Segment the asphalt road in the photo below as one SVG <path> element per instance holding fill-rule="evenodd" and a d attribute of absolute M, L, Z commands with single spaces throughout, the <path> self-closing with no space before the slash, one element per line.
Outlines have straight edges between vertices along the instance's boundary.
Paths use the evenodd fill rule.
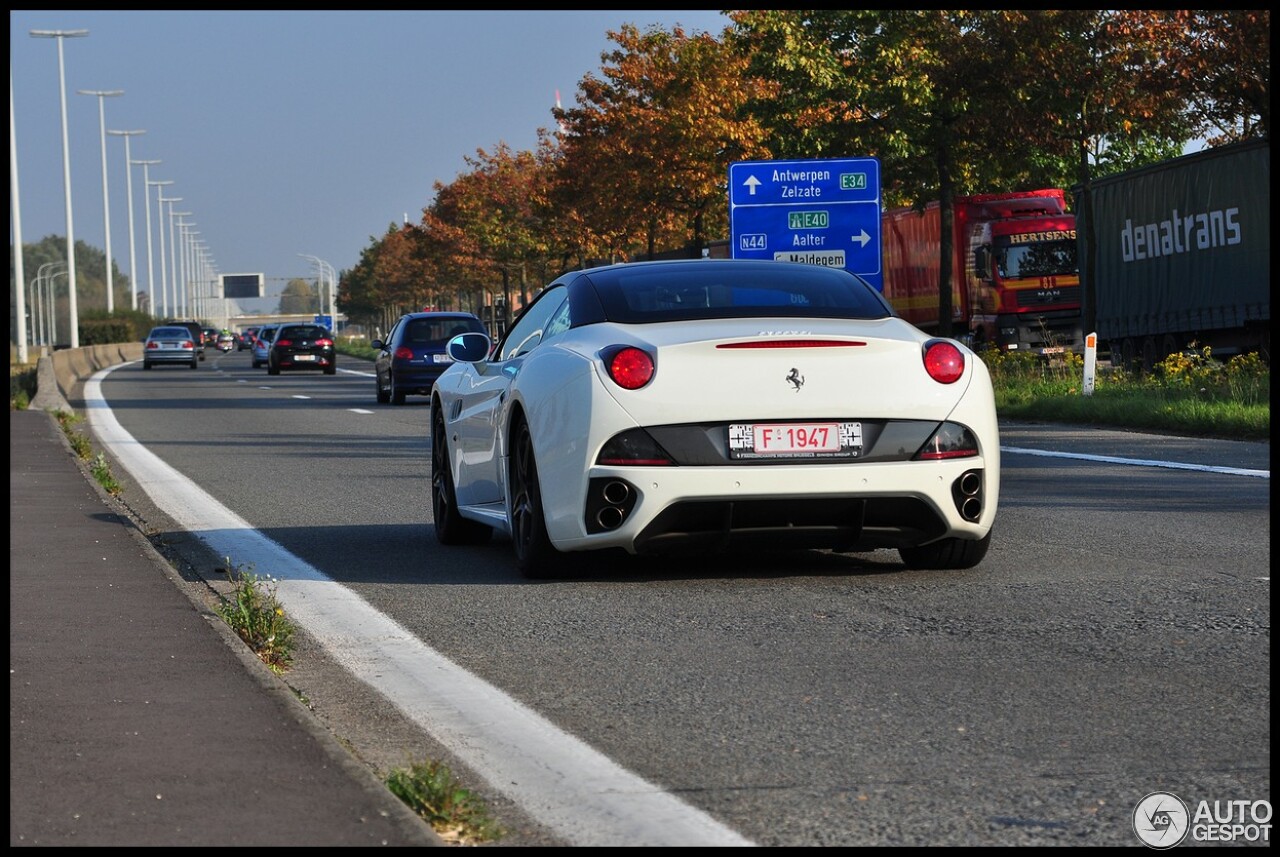
<path fill-rule="evenodd" d="M 1134 845 L 1133 808 L 1150 791 L 1171 791 L 1187 801 L 1270 799 L 1269 446 L 1041 425 L 1003 425 L 1003 489 L 993 549 L 979 568 L 962 572 L 907 572 L 892 552 L 852 555 L 810 552 L 657 563 L 609 555 L 565 580 L 534 583 L 521 578 L 502 539 L 478 548 L 444 548 L 431 535 L 426 399 L 399 407 L 375 404 L 368 364 L 341 358 L 339 376 L 299 374 L 270 378 L 234 351 L 186 372 L 120 367 L 99 381 L 108 410 L 132 444 L 113 440 L 115 453 L 141 446 L 182 476 L 171 484 L 125 474 L 125 503 L 174 559 L 215 580 L 223 555 L 278 576 L 309 633 L 289 681 L 368 765 L 382 769 L 425 754 L 452 762 L 504 821 L 506 845 L 672 844 L 848 845 Z M 343 622 L 314 607 L 329 598 Z"/>

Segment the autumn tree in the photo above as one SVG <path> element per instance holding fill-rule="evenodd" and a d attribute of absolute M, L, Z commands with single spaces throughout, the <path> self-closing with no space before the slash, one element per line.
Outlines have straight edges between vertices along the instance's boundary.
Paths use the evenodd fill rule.
<path fill-rule="evenodd" d="M 1168 69 L 1177 95 L 1183 99 L 1198 136 L 1206 136 L 1210 144 L 1217 145 L 1257 138 L 1269 138 L 1270 72 L 1270 11 L 1265 9 L 1247 10 L 1160 10 L 1128 13 L 1156 33 L 1164 33 L 1163 65 Z"/>
<path fill-rule="evenodd" d="M 619 47 L 603 55 L 602 77 L 587 75 L 578 86 L 581 107 L 559 111 L 565 127 L 559 186 L 593 227 L 593 239 L 607 246 L 611 256 L 627 257 L 638 243 L 649 256 L 660 246 L 687 244 L 695 254 L 710 237 L 727 234 L 727 173 L 731 161 L 768 157 L 762 127 L 740 108 L 752 97 L 764 97 L 764 84 L 746 76 L 747 59 L 708 33 L 688 35 L 678 26 L 669 31 L 654 27 L 642 33 L 632 24 L 607 34 Z"/>

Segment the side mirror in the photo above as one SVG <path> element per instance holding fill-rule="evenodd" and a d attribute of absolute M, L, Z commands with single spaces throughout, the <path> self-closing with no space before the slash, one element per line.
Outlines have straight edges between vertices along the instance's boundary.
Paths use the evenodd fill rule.
<path fill-rule="evenodd" d="M 454 337 L 446 343 L 446 352 L 455 362 L 478 363 L 487 359 L 493 342 L 486 334 L 477 332 L 467 332 Z"/>
<path fill-rule="evenodd" d="M 375 339 L 370 342 L 371 348 L 375 350 L 381 350 L 384 348 L 384 344 L 381 340 Z"/>
<path fill-rule="evenodd" d="M 979 279 L 986 280 L 991 280 L 990 261 L 990 247 L 985 245 L 975 249 L 974 254 L 974 260 L 975 274 Z"/>

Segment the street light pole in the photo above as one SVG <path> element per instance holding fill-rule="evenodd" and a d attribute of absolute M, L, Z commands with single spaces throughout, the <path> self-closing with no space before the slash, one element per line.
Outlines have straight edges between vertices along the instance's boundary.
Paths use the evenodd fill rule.
<path fill-rule="evenodd" d="M 154 278 L 152 238 L 152 226 L 149 199 L 149 188 L 151 183 L 149 179 L 149 165 L 160 164 L 161 160 L 140 160 L 131 162 L 131 164 L 144 166 L 144 201 L 146 208 L 147 243 L 148 265 L 148 289 L 150 309 L 150 315 L 156 316 L 157 307 Z"/>
<path fill-rule="evenodd" d="M 181 271 L 181 288 L 182 302 L 186 310 L 185 314 L 201 317 L 194 298 L 189 267 L 187 263 L 187 238 L 186 225 L 194 226 L 194 223 L 185 224 L 183 218 L 190 216 L 193 212 L 172 212 L 171 216 L 177 218 L 178 240 L 182 242 L 178 254 L 178 261 L 175 265 L 175 285 L 179 282 L 177 272 Z"/>
<path fill-rule="evenodd" d="M 128 197 L 129 240 L 130 250 L 130 275 L 131 309 L 137 311 L 138 274 L 136 264 L 136 259 L 134 225 L 134 211 L 132 187 L 132 178 L 130 150 L 130 137 L 145 133 L 145 130 L 107 130 L 107 134 L 123 137 L 125 142 L 126 166 Z"/>
<path fill-rule="evenodd" d="M 186 305 L 185 296 L 180 300 L 178 268 L 176 261 L 176 247 L 174 223 L 174 203 L 183 200 L 179 197 L 165 198 L 169 205 L 169 215 L 168 219 L 170 255 L 170 281 L 172 285 L 173 303 L 176 312 L 180 312 L 183 318 L 190 317 L 190 308 Z"/>
<path fill-rule="evenodd" d="M 55 306 L 52 295 L 51 282 L 52 273 L 46 275 L 46 269 L 60 266 L 65 269 L 65 262 L 59 260 L 45 263 L 39 267 L 35 283 L 35 299 L 38 304 L 40 321 L 41 343 L 46 346 L 52 345 L 56 336 L 56 328 L 53 317 Z M 49 299 L 45 299 L 46 289 L 49 293 Z M 44 283 L 51 283 L 47 287 Z"/>
<path fill-rule="evenodd" d="M 307 258 L 313 262 L 319 270 L 320 307 L 322 317 L 325 313 L 324 288 L 326 279 L 328 280 L 330 303 L 330 313 L 332 321 L 332 332 L 336 337 L 337 331 L 336 286 L 336 278 L 332 266 L 327 262 L 312 255 L 299 253 L 300 257 Z"/>
<path fill-rule="evenodd" d="M 14 235 L 14 264 L 17 324 L 18 325 L 17 360 L 20 365 L 26 365 L 28 361 L 28 338 L 25 271 L 24 266 L 24 251 L 21 228 L 20 207 L 14 106 L 12 64 L 11 67 L 10 94 L 10 127 L 11 207 L 12 227 Z"/>
<path fill-rule="evenodd" d="M 106 145 L 105 110 L 104 105 L 106 97 L 119 96 L 124 94 L 124 90 L 77 90 L 78 94 L 97 96 L 99 105 L 102 178 L 104 210 L 104 225 L 106 301 L 106 309 L 109 314 L 114 312 L 114 292 L 111 243 Z"/>
<path fill-rule="evenodd" d="M 167 317 L 171 315 L 169 311 L 170 305 L 166 271 L 165 248 L 164 239 L 165 227 L 163 186 L 174 184 L 173 180 L 150 182 L 157 187 L 157 212 L 158 256 L 160 264 L 161 281 L 160 288 L 162 303 L 164 310 L 162 314 Z M 176 315 L 176 306 L 174 306 L 174 315 Z"/>
<path fill-rule="evenodd" d="M 69 146 L 66 97 L 64 54 L 63 45 L 66 38 L 87 36 L 89 31 L 85 29 L 73 30 L 30 30 L 30 36 L 40 38 L 53 38 L 57 40 L 59 65 L 59 80 L 61 107 L 64 189 L 65 195 L 66 240 L 69 289 L 69 304 L 71 323 L 70 347 L 79 348 L 79 342 L 76 269 L 75 264 Z"/>

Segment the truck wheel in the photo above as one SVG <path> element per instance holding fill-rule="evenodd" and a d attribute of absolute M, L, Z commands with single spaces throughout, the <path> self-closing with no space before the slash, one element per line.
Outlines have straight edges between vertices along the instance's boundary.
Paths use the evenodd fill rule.
<path fill-rule="evenodd" d="M 1119 339 L 1111 348 L 1111 365 L 1120 367 L 1126 372 L 1133 372 L 1133 339 Z"/>
<path fill-rule="evenodd" d="M 1155 338 L 1149 336 L 1143 339 L 1142 348 L 1142 370 L 1144 374 L 1148 374 L 1152 372 L 1156 364 L 1159 360 Z"/>

